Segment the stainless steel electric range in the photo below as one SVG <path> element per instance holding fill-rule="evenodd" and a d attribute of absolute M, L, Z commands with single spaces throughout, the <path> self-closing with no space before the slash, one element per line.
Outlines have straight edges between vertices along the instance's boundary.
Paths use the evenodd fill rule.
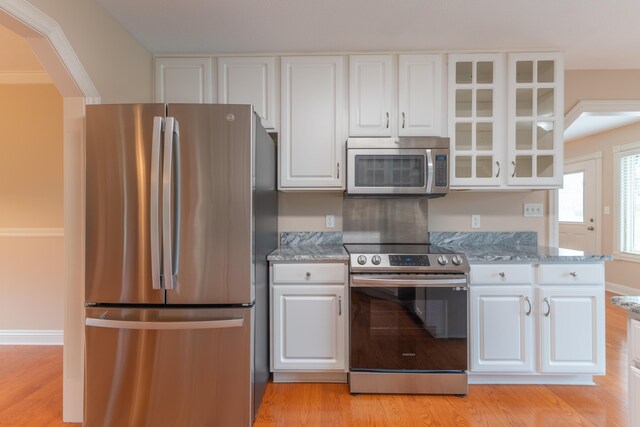
<path fill-rule="evenodd" d="M 428 244 L 345 244 L 350 257 L 350 393 L 400 393 L 465 395 L 467 391 L 468 348 L 468 303 L 467 290 L 469 263 L 463 254 Z"/>

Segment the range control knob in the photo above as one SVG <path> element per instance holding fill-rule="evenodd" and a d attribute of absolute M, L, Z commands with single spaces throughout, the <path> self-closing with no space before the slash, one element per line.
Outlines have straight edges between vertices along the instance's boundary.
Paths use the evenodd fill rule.
<path fill-rule="evenodd" d="M 437 261 L 440 265 L 444 266 L 444 265 L 448 264 L 448 259 L 446 255 L 440 255 L 439 257 L 438 255 Z"/>
<path fill-rule="evenodd" d="M 457 266 L 462 264 L 463 260 L 461 256 L 459 255 L 454 255 L 451 260 L 453 264 Z"/>
<path fill-rule="evenodd" d="M 367 260 L 366 256 L 362 255 L 359 255 L 357 259 L 358 264 L 362 265 L 366 264 Z"/>
<path fill-rule="evenodd" d="M 371 260 L 374 265 L 379 265 L 381 262 L 381 257 L 378 255 L 374 255 Z"/>

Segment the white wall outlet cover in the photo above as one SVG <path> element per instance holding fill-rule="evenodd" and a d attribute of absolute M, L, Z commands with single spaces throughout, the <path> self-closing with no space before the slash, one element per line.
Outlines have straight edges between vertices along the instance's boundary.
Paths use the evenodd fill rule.
<path fill-rule="evenodd" d="M 325 222 L 325 227 L 328 228 L 334 228 L 335 226 L 335 217 L 336 216 L 328 214 L 330 215 L 326 215 Z"/>
<path fill-rule="evenodd" d="M 604 206 L 604 213 L 605 215 L 609 215 L 610 213 L 610 207 L 608 206 Z"/>
<path fill-rule="evenodd" d="M 528 217 L 543 217 L 544 211 L 544 207 L 542 203 L 525 203 L 523 209 L 523 216 Z"/>
<path fill-rule="evenodd" d="M 480 215 L 474 214 L 472 215 L 471 216 L 471 228 L 480 228 Z"/>

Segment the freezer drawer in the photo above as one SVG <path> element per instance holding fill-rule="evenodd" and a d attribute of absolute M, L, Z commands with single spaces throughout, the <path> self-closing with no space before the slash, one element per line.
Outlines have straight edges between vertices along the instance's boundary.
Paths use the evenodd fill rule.
<path fill-rule="evenodd" d="M 253 398 L 252 371 L 252 339 L 251 326 L 254 308 L 222 309 L 151 309 L 87 308 L 85 334 L 86 341 L 84 419 L 84 426 L 154 426 L 251 426 Z"/>

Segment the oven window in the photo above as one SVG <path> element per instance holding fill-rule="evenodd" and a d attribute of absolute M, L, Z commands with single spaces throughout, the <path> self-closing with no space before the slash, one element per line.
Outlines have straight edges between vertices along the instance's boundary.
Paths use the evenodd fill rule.
<path fill-rule="evenodd" d="M 367 288 L 353 287 L 351 291 L 351 348 L 350 352 L 351 370 L 384 371 L 409 370 L 416 371 L 461 371 L 467 369 L 467 291 L 460 288 L 401 288 L 396 287 L 382 288 L 376 287 Z"/>
<path fill-rule="evenodd" d="M 426 156 L 422 155 L 355 155 L 355 187 L 425 187 Z"/>

